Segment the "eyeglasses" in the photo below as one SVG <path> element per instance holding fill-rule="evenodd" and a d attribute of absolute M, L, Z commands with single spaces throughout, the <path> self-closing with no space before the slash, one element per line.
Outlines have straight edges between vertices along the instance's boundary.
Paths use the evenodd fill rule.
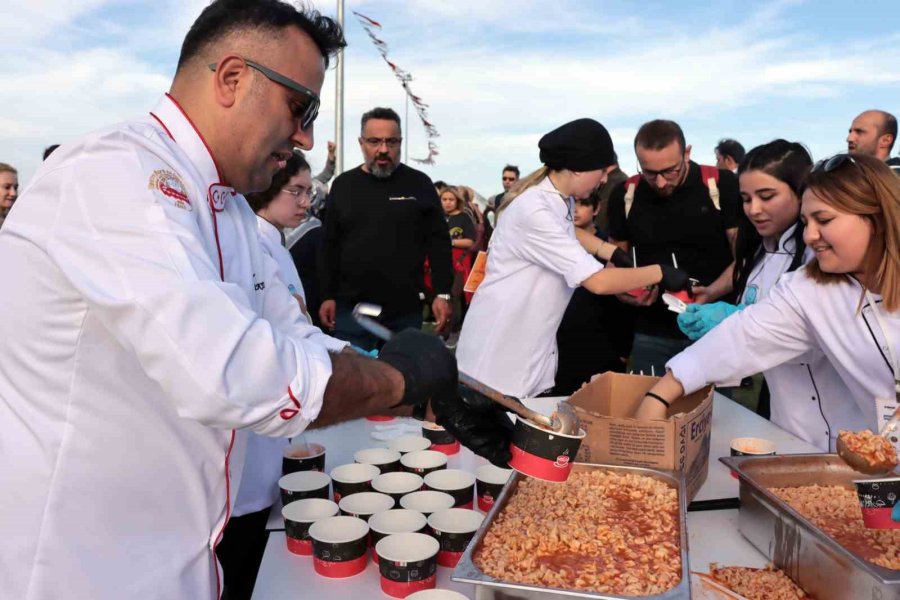
<path fill-rule="evenodd" d="M 290 90 L 306 96 L 308 100 L 291 110 L 293 117 L 300 122 L 301 128 L 305 130 L 309 129 L 317 117 L 320 105 L 320 98 L 314 91 L 266 67 L 247 58 L 240 57 L 248 66 L 258 71 L 268 79 L 285 87 Z M 212 63 L 207 66 L 214 73 L 217 69 L 217 63 Z"/>
<path fill-rule="evenodd" d="M 653 181 L 659 176 L 661 176 L 668 181 L 676 180 L 683 169 L 684 165 L 684 155 L 682 155 L 681 161 L 676 165 L 672 167 L 658 171 L 646 170 L 639 168 L 638 171 L 645 180 L 649 181 Z"/>
<path fill-rule="evenodd" d="M 823 172 L 829 173 L 833 171 L 845 164 L 849 162 L 855 165 L 857 163 L 850 154 L 844 153 L 840 153 L 828 158 L 818 161 L 812 169 L 810 173 Z"/>
<path fill-rule="evenodd" d="M 399 146 L 402 141 L 402 138 L 395 137 L 387 138 L 370 137 L 368 138 L 363 138 L 363 142 L 368 146 L 372 148 L 378 148 L 383 144 L 390 148 L 395 148 Z"/>
<path fill-rule="evenodd" d="M 294 197 L 295 200 L 301 200 L 301 197 L 311 198 L 313 194 L 312 188 L 298 189 L 286 188 L 282 188 L 281 191 L 290 195 Z"/>
<path fill-rule="evenodd" d="M 513 177 L 502 177 L 502 181 L 508 181 L 513 182 L 517 180 L 517 178 Z"/>

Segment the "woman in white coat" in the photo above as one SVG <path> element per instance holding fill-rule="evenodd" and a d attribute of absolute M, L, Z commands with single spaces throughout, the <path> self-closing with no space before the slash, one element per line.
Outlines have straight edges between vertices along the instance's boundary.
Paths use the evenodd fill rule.
<path fill-rule="evenodd" d="M 823 352 L 848 389 L 847 403 L 855 403 L 867 428 L 877 431 L 893 409 L 900 395 L 900 228 L 900 181 L 881 160 L 857 154 L 840 154 L 817 164 L 810 173 L 802 199 L 801 217 L 805 225 L 804 241 L 815 253 L 815 258 L 802 268 L 783 277 L 763 300 L 729 317 L 692 346 L 669 361 L 667 375 L 648 392 L 635 415 L 641 419 L 664 419 L 672 402 L 686 392 L 690 393 L 708 384 L 730 381 L 789 362 L 811 351 Z M 857 423 L 833 423 L 833 427 L 857 427 Z"/>
<path fill-rule="evenodd" d="M 686 273 L 667 265 L 607 269 L 596 259 L 611 260 L 621 266 L 632 266 L 626 255 L 612 245 L 588 234 L 583 248 L 573 226 L 574 199 L 584 199 L 604 181 L 617 162 L 611 139 L 603 125 L 591 119 L 578 119 L 544 135 L 539 142 L 540 157 L 545 166 L 521 180 L 505 197 L 490 243 L 485 278 L 476 291 L 464 322 L 456 353 L 460 371 L 508 395 L 519 397 L 535 396 L 553 387 L 557 365 L 556 332 L 575 287 L 582 286 L 595 294 L 614 294 L 659 283 L 667 290 L 685 290 L 690 284 Z M 508 456 L 508 442 L 495 436 L 472 450 L 499 464 Z M 443 424 L 452 431 L 455 423 Z"/>
<path fill-rule="evenodd" d="M 803 243 L 803 225 L 800 221 L 800 194 L 812 164 L 809 153 L 801 144 L 780 139 L 754 148 L 748 153 L 738 169 L 744 217 L 738 226 L 733 283 L 738 305 L 721 302 L 690 306 L 678 319 L 679 327 L 693 340 L 697 340 L 730 315 L 762 300 L 785 273 L 792 272 L 813 258 L 813 251 Z M 822 352 L 812 351 L 796 359 L 764 371 L 765 382 L 760 395 L 761 413 L 779 426 L 826 452 L 833 451 L 839 429 L 862 429 L 866 422 L 859 406 L 846 400 L 850 395 L 843 382 Z"/>

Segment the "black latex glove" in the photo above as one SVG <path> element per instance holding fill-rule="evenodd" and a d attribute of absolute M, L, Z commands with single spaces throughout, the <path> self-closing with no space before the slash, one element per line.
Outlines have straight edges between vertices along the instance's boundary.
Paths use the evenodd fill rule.
<path fill-rule="evenodd" d="M 617 267 L 628 268 L 632 268 L 635 266 L 630 256 L 619 248 L 616 248 L 610 258 L 608 262 L 610 262 Z"/>
<path fill-rule="evenodd" d="M 458 380 L 458 372 L 455 358 L 438 336 L 413 329 L 406 329 L 396 335 L 382 347 L 378 359 L 397 369 L 404 376 L 405 388 L 401 404 L 410 405 L 425 404 L 430 398 L 455 396 Z"/>
<path fill-rule="evenodd" d="M 665 290 L 675 292 L 684 290 L 690 292 L 692 287 L 690 278 L 686 272 L 672 266 L 664 264 L 659 265 L 662 272 L 662 278 L 659 283 L 660 287 Z"/>
<path fill-rule="evenodd" d="M 460 443 L 497 466 L 507 469 L 511 456 L 509 448 L 512 438 L 513 424 L 504 408 L 486 397 L 463 386 L 459 386 L 458 393 L 450 396 L 436 397 L 432 398 L 431 406 L 436 418 L 436 422 L 450 432 Z"/>

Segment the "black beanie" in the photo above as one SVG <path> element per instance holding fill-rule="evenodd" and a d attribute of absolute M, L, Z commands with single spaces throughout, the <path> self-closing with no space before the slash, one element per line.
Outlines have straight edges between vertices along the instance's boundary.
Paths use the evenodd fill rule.
<path fill-rule="evenodd" d="M 565 169 L 581 172 L 597 170 L 617 163 L 617 158 L 610 135 L 603 125 L 593 119 L 583 118 L 565 124 L 546 134 L 539 140 L 540 160 L 550 168 L 556 170 Z"/>

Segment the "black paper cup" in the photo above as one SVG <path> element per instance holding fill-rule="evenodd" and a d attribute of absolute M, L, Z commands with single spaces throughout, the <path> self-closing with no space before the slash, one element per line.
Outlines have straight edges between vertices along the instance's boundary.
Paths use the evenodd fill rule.
<path fill-rule="evenodd" d="M 286 506 L 292 502 L 308 498 L 314 498 L 329 499 L 330 478 L 327 474 L 316 471 L 299 471 L 282 476 L 278 481 L 283 506 Z"/>
<path fill-rule="evenodd" d="M 509 463 L 510 467 L 530 477 L 553 482 L 564 482 L 568 477 L 572 469 L 574 459 L 585 435 L 585 430 L 579 430 L 578 435 L 563 434 L 545 429 L 525 419 L 517 417 L 513 433 L 513 440 L 510 447 L 512 458 Z"/>
<path fill-rule="evenodd" d="M 393 509 L 372 515 L 368 521 L 370 529 L 373 549 L 372 558 L 377 565 L 378 559 L 377 553 L 374 549 L 380 540 L 390 535 L 402 533 L 424 533 L 427 528 L 427 521 L 426 516 L 416 510 L 398 509 Z"/>
<path fill-rule="evenodd" d="M 323 472 L 325 465 L 325 447 L 316 443 L 310 443 L 308 444 L 293 444 L 283 448 L 282 474 L 284 475 L 295 472 L 302 471 L 318 471 Z"/>
<path fill-rule="evenodd" d="M 900 529 L 900 522 L 892 520 L 893 508 L 900 498 L 900 478 L 888 478 L 861 480 L 853 480 L 856 487 L 864 524 L 867 529 Z"/>
<path fill-rule="evenodd" d="M 423 478 L 417 474 L 405 472 L 392 472 L 390 473 L 384 473 L 376 477 L 372 481 L 372 489 L 376 492 L 389 495 L 395 501 L 395 506 L 399 506 L 399 502 L 402 497 L 407 494 L 416 491 L 421 490 L 423 486 Z"/>
<path fill-rule="evenodd" d="M 434 423 L 428 422 L 423 422 L 422 429 L 422 436 L 430 440 L 432 445 L 430 449 L 449 455 L 457 454 L 460 450 L 460 443 L 444 428 Z"/>
<path fill-rule="evenodd" d="M 428 525 L 440 545 L 440 550 L 438 554 L 438 564 L 447 567 L 455 567 L 470 542 L 484 519 L 484 515 L 472 510 L 456 508 L 436 512 L 428 517 Z"/>
<path fill-rule="evenodd" d="M 423 477 L 428 473 L 447 468 L 448 456 L 444 453 L 432 450 L 421 450 L 407 453 L 401 457 L 401 468 L 405 471 L 417 474 Z"/>
<path fill-rule="evenodd" d="M 749 438 L 735 438 L 730 441 L 730 452 L 731 456 L 767 456 L 776 454 L 776 446 L 772 441 L 761 438 Z"/>
<path fill-rule="evenodd" d="M 330 578 L 344 578 L 357 575 L 366 569 L 369 528 L 365 521 L 354 517 L 342 516 L 334 516 L 317 521 L 309 528 L 309 534 L 312 540 L 314 569 L 320 575 Z"/>
<path fill-rule="evenodd" d="M 445 469 L 430 473 L 424 477 L 425 488 L 450 494 L 454 499 L 454 507 L 471 509 L 473 505 L 473 500 L 475 484 L 475 476 L 466 471 L 455 469 Z"/>
<path fill-rule="evenodd" d="M 374 492 L 362 492 L 345 496 L 340 500 L 339 505 L 340 511 L 343 515 L 356 517 L 361 519 L 367 521 L 370 516 L 376 513 L 392 509 L 395 503 L 394 499 L 385 494 Z"/>
<path fill-rule="evenodd" d="M 389 441 L 388 448 L 399 452 L 401 456 L 410 452 L 429 449 L 432 443 L 429 439 L 422 436 L 410 435 L 404 435 Z"/>
<path fill-rule="evenodd" d="M 285 525 L 287 547 L 290 552 L 301 555 L 312 555 L 312 541 L 309 535 L 309 529 L 313 523 L 319 520 L 337 515 L 338 511 L 338 505 L 332 501 L 318 498 L 310 498 L 290 503 L 282 508 L 282 514 Z"/>
<path fill-rule="evenodd" d="M 502 469 L 492 464 L 486 464 L 476 469 L 476 488 L 477 504 L 479 509 L 485 512 L 489 511 L 513 472 L 513 469 Z"/>
<path fill-rule="evenodd" d="M 357 451 L 354 455 L 354 462 L 362 464 L 371 464 L 377 466 L 382 473 L 392 472 L 400 470 L 400 453 L 394 450 L 383 448 L 370 448 Z"/>
<path fill-rule="evenodd" d="M 458 592 L 451 590 L 436 588 L 433 589 L 416 592 L 406 598 L 406 600 L 469 600 L 466 596 Z"/>
<path fill-rule="evenodd" d="M 335 467 L 331 472 L 333 498 L 335 502 L 339 502 L 345 496 L 366 491 L 371 491 L 371 481 L 381 473 L 377 466 L 368 464 L 351 463 Z"/>
<path fill-rule="evenodd" d="M 456 501 L 454 497 L 445 492 L 430 490 L 425 490 L 410 493 L 404 496 L 400 499 L 400 507 L 419 512 L 426 516 L 426 517 L 435 512 L 448 509 L 453 507 Z"/>
<path fill-rule="evenodd" d="M 379 567 L 382 592 L 392 597 L 404 598 L 417 591 L 434 588 L 436 583 L 437 559 L 439 544 L 433 537 L 420 533 L 401 533 L 388 536 L 379 541 L 376 547 L 376 551 L 379 557 Z"/>

